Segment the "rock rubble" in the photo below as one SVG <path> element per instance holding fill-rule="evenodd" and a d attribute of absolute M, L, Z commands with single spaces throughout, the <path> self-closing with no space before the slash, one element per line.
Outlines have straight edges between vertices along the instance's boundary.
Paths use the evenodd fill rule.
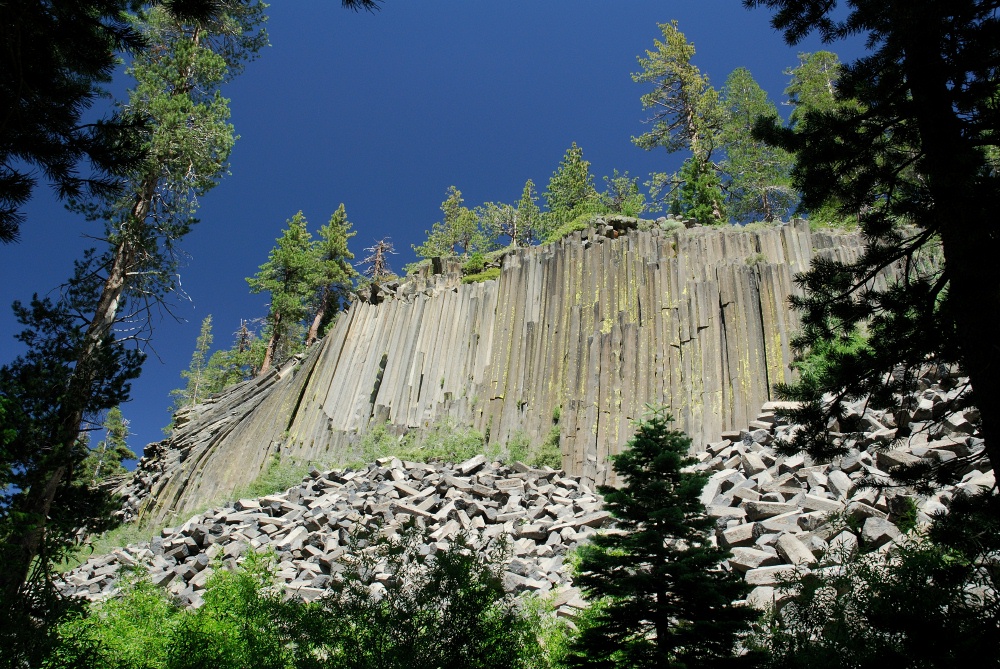
<path fill-rule="evenodd" d="M 62 577 L 61 589 L 65 594 L 95 600 L 114 594 L 121 569 L 144 563 L 153 582 L 166 588 L 185 605 L 198 606 L 209 575 L 220 565 L 232 570 L 246 551 L 273 549 L 277 557 L 277 579 L 287 592 L 310 601 L 320 596 L 342 568 L 341 561 L 359 529 L 374 530 L 391 537 L 409 522 L 426 531 L 429 542 L 419 549 L 427 555 L 446 548 L 447 542 L 464 533 L 473 545 L 486 549 L 502 539 L 510 545 L 504 581 L 508 590 L 546 592 L 557 590 L 556 601 L 566 615 L 582 605 L 578 592 L 569 588 L 570 578 L 564 559 L 568 550 L 611 521 L 598 496 L 583 482 L 560 471 L 532 469 L 518 462 L 510 466 L 490 462 L 481 454 L 459 464 L 422 464 L 386 457 L 359 471 L 313 471 L 300 484 L 282 493 L 255 499 L 241 499 L 231 506 L 210 510 L 194 516 L 178 528 L 167 528 L 149 542 L 118 549 L 106 556 L 94 557 Z"/>
<path fill-rule="evenodd" d="M 611 518 L 585 480 L 554 470 L 490 462 L 480 454 L 460 464 L 422 464 L 386 457 L 359 471 L 313 471 L 300 484 L 281 493 L 206 511 L 146 542 L 94 558 L 63 576 L 62 592 L 95 600 L 114 594 L 120 569 L 145 564 L 152 579 L 187 605 L 198 606 L 208 577 L 218 566 L 233 569 L 246 551 L 273 549 L 277 556 L 277 578 L 289 594 L 309 600 L 319 597 L 340 571 L 354 532 L 360 528 L 392 535 L 410 521 L 427 532 L 426 554 L 442 550 L 461 532 L 484 550 L 504 538 L 511 548 L 504 578 L 508 590 L 553 593 L 558 613 L 571 616 L 584 605 L 564 562 L 565 555 L 598 529 L 614 527 Z M 835 434 L 847 453 L 829 463 L 814 463 L 807 455 L 779 456 L 774 444 L 799 428 L 777 415 L 787 404 L 768 401 L 746 430 L 726 432 L 697 455 L 695 468 L 711 474 L 700 498 L 716 522 L 715 540 L 733 552 L 724 567 L 739 572 L 754 589 L 746 601 L 755 606 L 768 606 L 781 598 L 781 581 L 792 574 L 825 567 L 858 550 L 885 550 L 904 535 L 896 523 L 915 510 L 917 522 L 928 522 L 932 514 L 945 510 L 955 494 L 995 485 L 994 471 L 985 469 L 982 440 L 976 436 L 977 410 L 968 404 L 968 382 L 940 368 L 929 367 L 918 381 L 918 391 L 897 414 L 870 409 L 863 400 L 852 404 Z M 865 485 L 867 481 L 889 481 L 892 468 L 922 461 L 951 462 L 960 457 L 962 482 L 926 498 L 899 486 L 881 491 Z"/>
<path fill-rule="evenodd" d="M 768 401 L 748 430 L 725 432 L 721 441 L 708 444 L 697 467 L 712 473 L 700 498 L 716 522 L 716 541 L 733 551 L 727 567 L 743 574 L 747 582 L 755 587 L 748 599 L 753 605 L 770 605 L 781 597 L 780 583 L 790 575 L 834 564 L 856 550 L 884 550 L 904 536 L 896 522 L 915 510 L 917 523 L 927 523 L 933 513 L 944 510 L 957 491 L 972 492 L 995 485 L 994 473 L 980 456 L 984 448 L 973 427 L 978 421 L 978 410 L 968 405 L 969 380 L 952 376 L 946 369 L 932 366 L 922 372 L 917 391 L 898 413 L 872 410 L 864 399 L 850 405 L 841 425 L 830 425 L 847 454 L 828 463 L 815 463 L 804 453 L 784 458 L 776 453 L 773 445 L 799 428 L 776 416 L 776 412 L 795 405 Z M 889 482 L 893 468 L 922 462 L 947 462 L 962 457 L 961 482 L 955 487 L 942 489 L 929 498 L 919 496 L 912 490 L 897 486 L 881 492 L 865 482 Z"/>

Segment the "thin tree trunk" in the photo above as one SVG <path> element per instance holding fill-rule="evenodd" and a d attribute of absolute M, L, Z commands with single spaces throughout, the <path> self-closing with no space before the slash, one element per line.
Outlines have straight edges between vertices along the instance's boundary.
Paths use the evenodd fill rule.
<path fill-rule="evenodd" d="M 265 374 L 269 370 L 273 363 L 277 346 L 280 339 L 280 330 L 281 316 L 279 312 L 274 315 L 271 335 L 269 339 L 264 358 L 258 376 Z"/>
<path fill-rule="evenodd" d="M 0 580 L 0 591 L 6 601 L 13 601 L 28 578 L 32 563 L 40 552 L 54 498 L 69 473 L 69 466 L 83 420 L 90 390 L 96 375 L 94 364 L 104 339 L 113 326 L 126 288 L 129 270 L 134 260 L 134 250 L 129 241 L 129 231 L 123 230 L 91 322 L 85 335 L 83 348 L 70 381 L 69 388 L 59 412 L 60 418 L 50 444 L 51 452 L 49 457 L 59 464 L 33 485 L 20 510 L 26 515 L 28 525 L 20 537 L 12 537 L 10 542 L 18 545 L 10 552 L 10 561 L 4 566 Z M 132 217 L 127 226 L 145 221 L 156 184 L 155 178 L 150 177 L 144 184 L 133 208 Z"/>
<path fill-rule="evenodd" d="M 981 428 L 987 454 L 993 467 L 1000 466 L 1000 337 L 1000 280 L 995 270 L 998 247 L 993 222 L 995 214 L 976 187 L 982 160 L 963 133 L 963 128 L 952 107 L 946 66 L 938 52 L 927 48 L 937 24 L 922 16 L 926 3 L 914 2 L 905 53 L 904 65 L 925 157 L 923 164 L 933 204 L 931 215 L 936 217 L 941 236 L 949 284 L 948 301 L 956 326 L 961 359 L 973 389 L 973 399 L 981 414 Z M 931 6 L 927 11 L 930 16 L 940 11 Z M 928 34 L 920 34 L 923 27 Z"/>
<path fill-rule="evenodd" d="M 312 345 L 318 339 L 318 331 L 326 312 L 330 293 L 330 287 L 326 285 L 323 289 L 322 295 L 319 302 L 319 306 L 308 332 L 305 343 L 307 347 Z"/>

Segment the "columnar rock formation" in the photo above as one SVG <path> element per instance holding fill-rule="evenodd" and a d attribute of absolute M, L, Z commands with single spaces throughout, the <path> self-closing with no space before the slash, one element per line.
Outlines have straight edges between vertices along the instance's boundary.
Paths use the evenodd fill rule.
<path fill-rule="evenodd" d="M 791 379 L 789 342 L 798 322 L 787 305 L 795 273 L 805 270 L 815 256 L 848 260 L 860 252 L 861 240 L 855 235 L 811 232 L 804 220 L 768 229 L 622 230 L 622 224 L 579 232 L 555 244 L 515 250 L 504 257 L 500 279 L 463 286 L 456 264 L 379 293 L 375 299 L 355 300 L 320 344 L 279 371 L 241 386 L 177 416 L 178 429 L 170 440 L 151 446 L 128 492 L 144 517 L 157 520 L 191 512 L 251 481 L 273 460 L 334 464 L 348 460 L 361 434 L 382 423 L 397 435 L 446 419 L 480 429 L 491 443 L 503 443 L 519 432 L 538 442 L 549 433 L 557 415 L 564 469 L 591 483 L 614 483 L 607 456 L 622 448 L 647 405 L 666 405 L 698 445 L 717 440 L 723 431 L 746 425 L 777 383 Z"/>

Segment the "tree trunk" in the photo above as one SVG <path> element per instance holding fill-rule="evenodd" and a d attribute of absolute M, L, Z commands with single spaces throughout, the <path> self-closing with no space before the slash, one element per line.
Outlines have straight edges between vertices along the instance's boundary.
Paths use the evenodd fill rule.
<path fill-rule="evenodd" d="M 261 367 L 257 376 L 261 376 L 269 370 L 273 363 L 277 346 L 280 339 L 280 331 L 281 317 L 280 313 L 275 313 L 272 324 L 272 330 Z"/>
<path fill-rule="evenodd" d="M 933 8 L 922 11 L 926 3 L 915 3 L 906 34 L 908 38 L 904 55 L 904 66 L 925 158 L 920 165 L 926 175 L 933 205 L 930 216 L 940 231 L 945 259 L 945 271 L 949 279 L 948 300 L 957 331 L 961 360 L 972 386 L 974 402 L 981 414 L 981 428 L 987 454 L 993 467 L 1000 466 L 1000 312 L 1000 278 L 994 266 L 1000 249 L 994 230 L 992 204 L 977 187 L 983 159 L 963 131 L 962 123 L 951 106 L 953 94 L 950 90 L 946 65 L 938 52 L 926 46 L 936 43 L 933 33 L 939 24 L 923 15 L 925 11 L 932 17 L 941 11 Z"/>
<path fill-rule="evenodd" d="M 325 315 L 329 299 L 330 291 L 329 286 L 324 286 L 317 311 L 307 334 L 305 345 L 310 346 L 317 340 L 319 328 Z"/>
<path fill-rule="evenodd" d="M 20 536 L 11 537 L 10 561 L 4 566 L 0 580 L 0 591 L 5 601 L 13 602 L 28 578 L 33 562 L 40 552 L 53 501 L 59 489 L 67 480 L 74 450 L 96 373 L 94 365 L 100 346 L 114 324 L 126 288 L 129 270 L 134 262 L 134 250 L 130 244 L 128 229 L 120 232 L 122 238 L 115 250 L 102 291 L 84 339 L 84 345 L 59 412 L 59 419 L 49 447 L 51 451 L 49 458 L 57 464 L 32 486 L 20 511 L 26 515 L 28 525 Z M 151 198 L 156 185 L 155 178 L 150 177 L 144 184 L 133 208 L 132 217 L 127 225 L 142 224 L 148 214 Z"/>

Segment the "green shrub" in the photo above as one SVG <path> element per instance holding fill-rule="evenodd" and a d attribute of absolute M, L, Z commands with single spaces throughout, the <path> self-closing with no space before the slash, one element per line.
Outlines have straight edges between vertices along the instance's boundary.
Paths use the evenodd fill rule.
<path fill-rule="evenodd" d="M 550 430 L 546 438 L 538 449 L 534 454 L 529 463 L 531 466 L 539 468 L 547 466 L 553 469 L 562 469 L 562 457 L 559 443 L 560 435 L 560 429 L 558 425 L 553 425 Z"/>
<path fill-rule="evenodd" d="M 510 462 L 519 461 L 528 464 L 529 455 L 531 448 L 531 444 L 529 439 L 523 431 L 517 430 L 509 439 L 505 447 L 506 454 L 505 461 Z"/>
<path fill-rule="evenodd" d="M 463 274 L 468 275 L 482 273 L 485 267 L 486 260 L 484 255 L 480 252 L 474 252 L 463 265 L 462 268 Z"/>
<path fill-rule="evenodd" d="M 548 233 L 543 243 L 550 243 L 555 242 L 577 231 L 581 231 L 593 226 L 598 215 L 589 212 L 581 214 L 573 219 L 560 225 Z"/>
<path fill-rule="evenodd" d="M 322 469 L 325 465 L 311 461 L 300 463 L 281 463 L 279 456 L 275 453 L 268 465 L 254 481 L 247 485 L 237 489 L 232 495 L 233 499 L 248 498 L 257 498 L 271 494 L 283 492 L 290 488 L 299 484 L 314 467 Z"/>
<path fill-rule="evenodd" d="M 482 282 L 499 278 L 501 272 L 500 268 L 493 267 L 476 274 L 472 274 L 462 277 L 462 283 L 464 284 Z"/>

